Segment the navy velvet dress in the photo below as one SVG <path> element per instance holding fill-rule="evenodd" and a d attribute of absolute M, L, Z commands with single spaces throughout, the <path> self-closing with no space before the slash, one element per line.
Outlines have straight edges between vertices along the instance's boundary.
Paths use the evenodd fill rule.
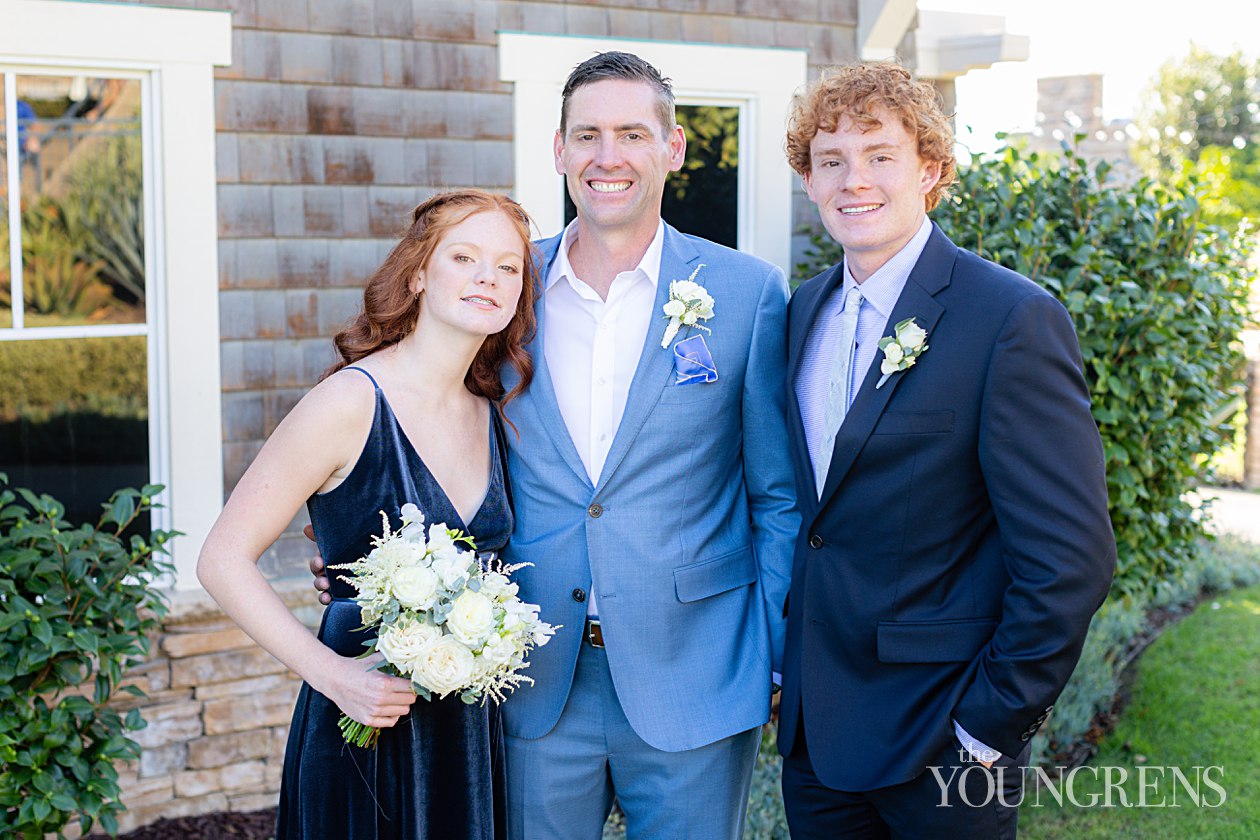
<path fill-rule="evenodd" d="M 396 726 L 382 730 L 375 751 L 346 745 L 336 725 L 342 713 L 331 701 L 304 683 L 298 697 L 285 754 L 277 830 L 277 840 L 396 838 L 408 840 L 492 840 L 506 836 L 502 729 L 495 703 L 468 705 L 453 694 L 442 700 L 418 700 Z M 392 527 L 400 527 L 400 506 L 412 501 L 425 513 L 426 525 L 441 521 L 474 536 L 478 552 L 501 551 L 512 531 L 513 518 L 509 503 L 499 421 L 494 415 L 491 432 L 491 477 L 486 498 L 470 523 L 465 523 L 409 442 L 378 385 L 372 431 L 355 467 L 342 484 L 307 501 L 320 552 L 328 565 L 349 563 L 371 551 L 370 538 L 381 534 L 381 509 L 390 514 Z M 333 570 L 331 578 L 333 600 L 324 613 L 318 638 L 341 655 L 358 656 L 368 635 L 363 631 L 352 587 Z"/>

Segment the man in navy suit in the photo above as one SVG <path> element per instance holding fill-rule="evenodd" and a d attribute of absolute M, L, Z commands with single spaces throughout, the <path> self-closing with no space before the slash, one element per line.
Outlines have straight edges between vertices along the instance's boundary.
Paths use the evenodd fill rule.
<path fill-rule="evenodd" d="M 844 261 L 803 284 L 790 302 L 788 400 L 802 522 L 792 571 L 780 730 L 785 801 L 792 837 L 1015 837 L 1016 808 L 1030 742 L 1075 667 L 1091 617 L 1107 594 L 1115 562 L 1100 439 L 1091 411 L 1076 337 L 1065 308 L 1036 284 L 954 245 L 927 217 L 954 178 L 953 133 L 934 90 L 894 64 L 856 64 L 826 75 L 796 99 L 789 122 L 788 153 L 829 233 L 844 247 Z"/>

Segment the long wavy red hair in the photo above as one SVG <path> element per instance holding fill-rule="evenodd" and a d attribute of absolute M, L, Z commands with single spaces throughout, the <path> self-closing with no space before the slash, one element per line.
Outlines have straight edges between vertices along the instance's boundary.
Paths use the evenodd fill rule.
<path fill-rule="evenodd" d="M 522 206 L 508 196 L 470 189 L 441 193 L 432 197 L 413 209 L 411 226 L 366 284 L 362 311 L 333 340 L 340 359 L 325 371 L 321 379 L 377 351 L 398 343 L 416 328 L 423 296 L 412 293 L 412 284 L 429 261 L 445 233 L 477 212 L 501 212 L 511 221 L 524 247 L 522 289 L 514 316 L 505 329 L 486 338 L 466 374 L 465 384 L 470 392 L 496 402 L 500 410 L 529 386 L 533 372 L 533 363 L 525 348 L 536 328 L 534 307 L 537 285 L 536 253 L 530 238 L 532 221 Z M 505 395 L 500 373 L 503 363 L 510 364 L 519 374 L 519 383 Z"/>

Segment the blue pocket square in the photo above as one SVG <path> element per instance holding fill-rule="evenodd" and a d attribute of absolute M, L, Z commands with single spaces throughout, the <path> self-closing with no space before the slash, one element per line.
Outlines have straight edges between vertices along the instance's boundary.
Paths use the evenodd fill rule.
<path fill-rule="evenodd" d="M 676 343 L 673 347 L 676 378 L 675 385 L 683 385 L 715 382 L 718 376 L 713 359 L 702 336 L 696 335 Z"/>

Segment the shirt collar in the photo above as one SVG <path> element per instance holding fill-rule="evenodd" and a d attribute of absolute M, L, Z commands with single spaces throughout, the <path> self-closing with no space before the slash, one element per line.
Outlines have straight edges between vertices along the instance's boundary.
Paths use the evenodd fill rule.
<path fill-rule="evenodd" d="M 572 283 L 578 280 L 568 258 L 568 252 L 578 235 L 578 220 L 574 219 L 565 229 L 554 260 L 545 282 L 545 288 L 549 291 L 562 276 Z M 635 269 L 631 272 L 647 279 L 654 288 L 658 285 L 663 247 L 665 223 L 660 219 L 655 235 Z"/>
<path fill-rule="evenodd" d="M 872 305 L 883 318 L 887 319 L 900 296 L 911 272 L 919 259 L 932 231 L 932 222 L 925 216 L 921 226 L 908 243 L 860 285 L 863 299 Z M 842 302 L 852 287 L 858 285 L 850 272 L 847 258 L 844 262 L 844 280 L 840 298 Z"/>

